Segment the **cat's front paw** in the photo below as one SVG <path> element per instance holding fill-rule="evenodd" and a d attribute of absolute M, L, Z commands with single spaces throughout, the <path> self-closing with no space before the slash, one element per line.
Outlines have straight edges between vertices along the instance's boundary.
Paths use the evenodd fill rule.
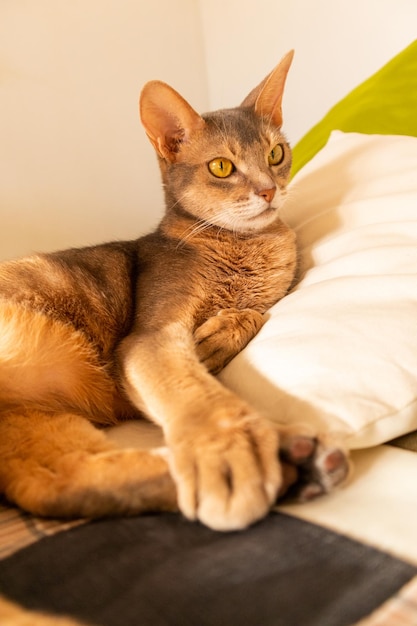
<path fill-rule="evenodd" d="M 279 498 L 291 499 L 300 502 L 305 502 L 332 491 L 343 483 L 348 476 L 350 468 L 348 453 L 341 445 L 334 441 L 326 441 L 326 437 L 285 433 L 281 435 L 280 453 L 283 475 L 283 482 L 280 489 Z"/>
<path fill-rule="evenodd" d="M 217 315 L 208 318 L 195 332 L 194 336 L 197 354 L 200 360 L 212 374 L 217 374 L 235 356 L 239 353 L 258 332 L 266 320 L 261 313 L 252 309 L 237 309 L 231 308 L 220 310 Z"/>
<path fill-rule="evenodd" d="M 282 482 L 281 470 L 278 458 L 278 446 L 279 440 L 277 428 L 255 415 L 247 413 L 240 418 L 216 415 L 215 423 L 209 418 L 209 423 L 200 428 L 190 427 L 174 431 L 168 441 L 171 454 L 171 470 L 177 486 L 179 507 L 185 516 L 192 520 L 198 520 L 214 530 L 227 531 L 243 529 L 266 515 L 276 500 L 277 494 Z"/>

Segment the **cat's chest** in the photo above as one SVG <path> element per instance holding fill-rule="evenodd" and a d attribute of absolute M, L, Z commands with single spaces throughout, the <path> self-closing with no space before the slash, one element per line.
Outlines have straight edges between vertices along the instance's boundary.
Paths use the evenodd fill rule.
<path fill-rule="evenodd" d="M 212 249 L 205 259 L 206 266 L 205 270 L 207 287 L 205 295 L 205 304 L 208 309 L 206 315 L 215 314 L 219 309 L 228 308 L 253 308 L 263 313 L 286 293 L 293 280 L 296 263 L 295 239 L 293 233 L 284 227 L 274 234 L 243 241 L 236 240 L 232 244 L 226 245 L 220 243 Z"/>

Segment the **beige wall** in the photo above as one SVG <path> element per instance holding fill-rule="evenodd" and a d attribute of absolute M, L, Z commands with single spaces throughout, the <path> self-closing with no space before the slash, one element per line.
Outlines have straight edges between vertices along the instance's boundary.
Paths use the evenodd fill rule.
<path fill-rule="evenodd" d="M 0 0 L 0 258 L 6 258 L 36 250 L 47 250 L 92 243 L 118 238 L 133 238 L 150 229 L 160 217 L 163 205 L 156 159 L 138 120 L 137 99 L 141 86 L 152 77 L 168 81 L 193 102 L 195 107 L 206 110 L 208 102 L 199 11 L 194 0 L 29 0 Z"/>
<path fill-rule="evenodd" d="M 267 74 L 287 50 L 295 47 L 296 55 L 288 80 L 284 103 L 284 127 L 293 144 L 342 97 L 417 37 L 417 0 L 260 0 L 249 2 L 242 0 L 200 0 L 209 83 L 210 106 L 214 108 L 239 103 L 244 95 Z"/>
<path fill-rule="evenodd" d="M 0 0 L 0 259 L 32 252 L 93 243 L 116 238 L 133 238 L 151 229 L 162 214 L 163 202 L 155 156 L 137 119 L 137 97 L 143 83 L 152 78 L 164 79 L 178 89 L 198 111 L 237 104 L 289 48 L 296 48 L 296 57 L 288 82 L 284 105 L 285 129 L 293 143 L 343 95 L 416 37 L 417 1 L 411 0 L 294 0 L 138 0 Z"/>

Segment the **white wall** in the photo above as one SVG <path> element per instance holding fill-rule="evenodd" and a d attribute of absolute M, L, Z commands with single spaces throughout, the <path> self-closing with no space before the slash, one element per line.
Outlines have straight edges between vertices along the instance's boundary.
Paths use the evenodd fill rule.
<path fill-rule="evenodd" d="M 295 48 L 296 54 L 288 80 L 284 103 L 284 128 L 293 144 L 342 97 L 417 37 L 417 2 L 413 0 L 257 0 L 251 3 L 240 0 L 199 0 L 203 23 L 211 109 L 238 104 L 249 91 L 272 69 L 287 50 Z"/>
<path fill-rule="evenodd" d="M 35 251 L 94 243 L 117 238 L 133 238 L 150 229 L 161 215 L 163 203 L 156 158 L 139 122 L 137 108 L 138 92 L 148 79 L 159 78 L 170 83 L 203 110 L 208 107 L 207 87 L 199 11 L 194 0 L 51 0 L 0 0 L 0 259 Z"/>

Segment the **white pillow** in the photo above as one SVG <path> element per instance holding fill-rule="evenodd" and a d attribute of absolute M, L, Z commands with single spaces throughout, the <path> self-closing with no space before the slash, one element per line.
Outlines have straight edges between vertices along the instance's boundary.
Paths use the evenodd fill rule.
<path fill-rule="evenodd" d="M 220 374 L 221 381 L 277 422 L 308 422 L 318 427 L 342 433 L 349 448 L 361 448 L 378 444 L 417 428 L 417 137 L 347 134 L 334 132 L 327 145 L 293 180 L 284 218 L 297 232 L 301 258 L 302 279 L 292 293 L 272 308 L 270 318 L 257 336 Z"/>

